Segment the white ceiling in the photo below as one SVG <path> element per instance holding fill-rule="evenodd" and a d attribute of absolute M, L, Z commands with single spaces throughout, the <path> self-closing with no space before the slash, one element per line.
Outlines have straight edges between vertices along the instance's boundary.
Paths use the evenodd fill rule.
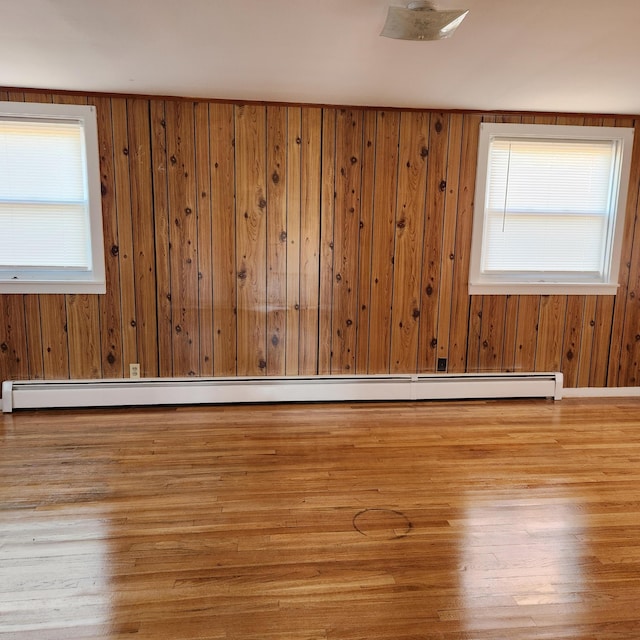
<path fill-rule="evenodd" d="M 640 114 L 640 0 L 437 0 L 438 8 L 467 8 L 471 11 L 452 39 L 436 42 L 409 42 L 379 37 L 389 3 L 403 7 L 405 0 L 2 0 L 0 4 L 0 86 L 186 96 L 192 97 L 352 105 L 494 110 L 512 110 Z"/>

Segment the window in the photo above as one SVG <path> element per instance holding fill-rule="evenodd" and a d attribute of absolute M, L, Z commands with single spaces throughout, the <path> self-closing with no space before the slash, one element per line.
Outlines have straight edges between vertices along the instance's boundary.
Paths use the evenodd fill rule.
<path fill-rule="evenodd" d="M 633 129 L 598 127 L 495 124 L 481 124 L 469 286 L 470 294 L 582 293 L 616 294 L 633 135 Z"/>
<path fill-rule="evenodd" d="M 0 293 L 105 293 L 105 287 L 99 163 L 95 106 L 86 106 L 0 102 Z"/>

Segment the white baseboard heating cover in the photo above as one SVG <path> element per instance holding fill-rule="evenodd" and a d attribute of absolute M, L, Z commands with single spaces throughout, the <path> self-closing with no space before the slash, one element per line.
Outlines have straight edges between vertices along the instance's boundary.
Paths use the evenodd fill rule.
<path fill-rule="evenodd" d="M 6 413 L 19 409 L 161 405 L 296 402 L 365 401 L 393 401 L 504 398 L 552 398 L 559 400 L 562 396 L 562 373 L 506 374 L 449 374 L 342 376 L 216 378 L 151 378 L 135 380 L 39 381 L 5 381 L 2 386 L 2 411 Z"/>

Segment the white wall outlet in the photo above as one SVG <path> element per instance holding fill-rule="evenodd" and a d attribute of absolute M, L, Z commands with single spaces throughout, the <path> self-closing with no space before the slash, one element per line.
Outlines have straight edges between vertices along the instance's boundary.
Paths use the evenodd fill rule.
<path fill-rule="evenodd" d="M 138 363 L 131 363 L 130 366 L 130 378 L 134 379 L 138 379 L 141 377 L 140 372 L 140 364 Z"/>

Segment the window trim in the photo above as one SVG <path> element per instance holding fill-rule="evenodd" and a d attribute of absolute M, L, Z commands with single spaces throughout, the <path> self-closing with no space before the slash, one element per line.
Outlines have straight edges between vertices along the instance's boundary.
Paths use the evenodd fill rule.
<path fill-rule="evenodd" d="M 479 141 L 468 286 L 470 295 L 501 294 L 509 295 L 546 294 L 612 295 L 617 293 L 621 256 L 634 134 L 634 128 L 585 126 L 494 123 L 481 123 Z M 549 275 L 549 279 L 541 282 L 539 274 L 521 274 L 518 279 L 515 271 L 504 274 L 487 274 L 481 272 L 484 228 L 487 215 L 486 205 L 489 146 L 493 137 L 504 137 L 544 139 L 604 140 L 617 142 L 619 146 L 619 181 L 613 214 L 615 218 L 611 228 L 612 240 L 606 249 L 609 254 L 603 281 L 588 280 L 582 282 L 579 273 L 570 280 L 562 279 L 562 274 Z"/>
<path fill-rule="evenodd" d="M 5 120 L 18 119 L 40 120 L 47 121 L 58 120 L 80 123 L 82 127 L 85 147 L 89 212 L 88 216 L 91 254 L 91 270 L 64 269 L 52 270 L 28 268 L 22 269 L 13 269 L 0 266 L 0 294 L 24 293 L 57 294 L 72 294 L 81 293 L 102 294 L 106 293 L 100 167 L 96 107 L 92 105 L 71 105 L 46 103 L 0 102 L 0 118 Z"/>

